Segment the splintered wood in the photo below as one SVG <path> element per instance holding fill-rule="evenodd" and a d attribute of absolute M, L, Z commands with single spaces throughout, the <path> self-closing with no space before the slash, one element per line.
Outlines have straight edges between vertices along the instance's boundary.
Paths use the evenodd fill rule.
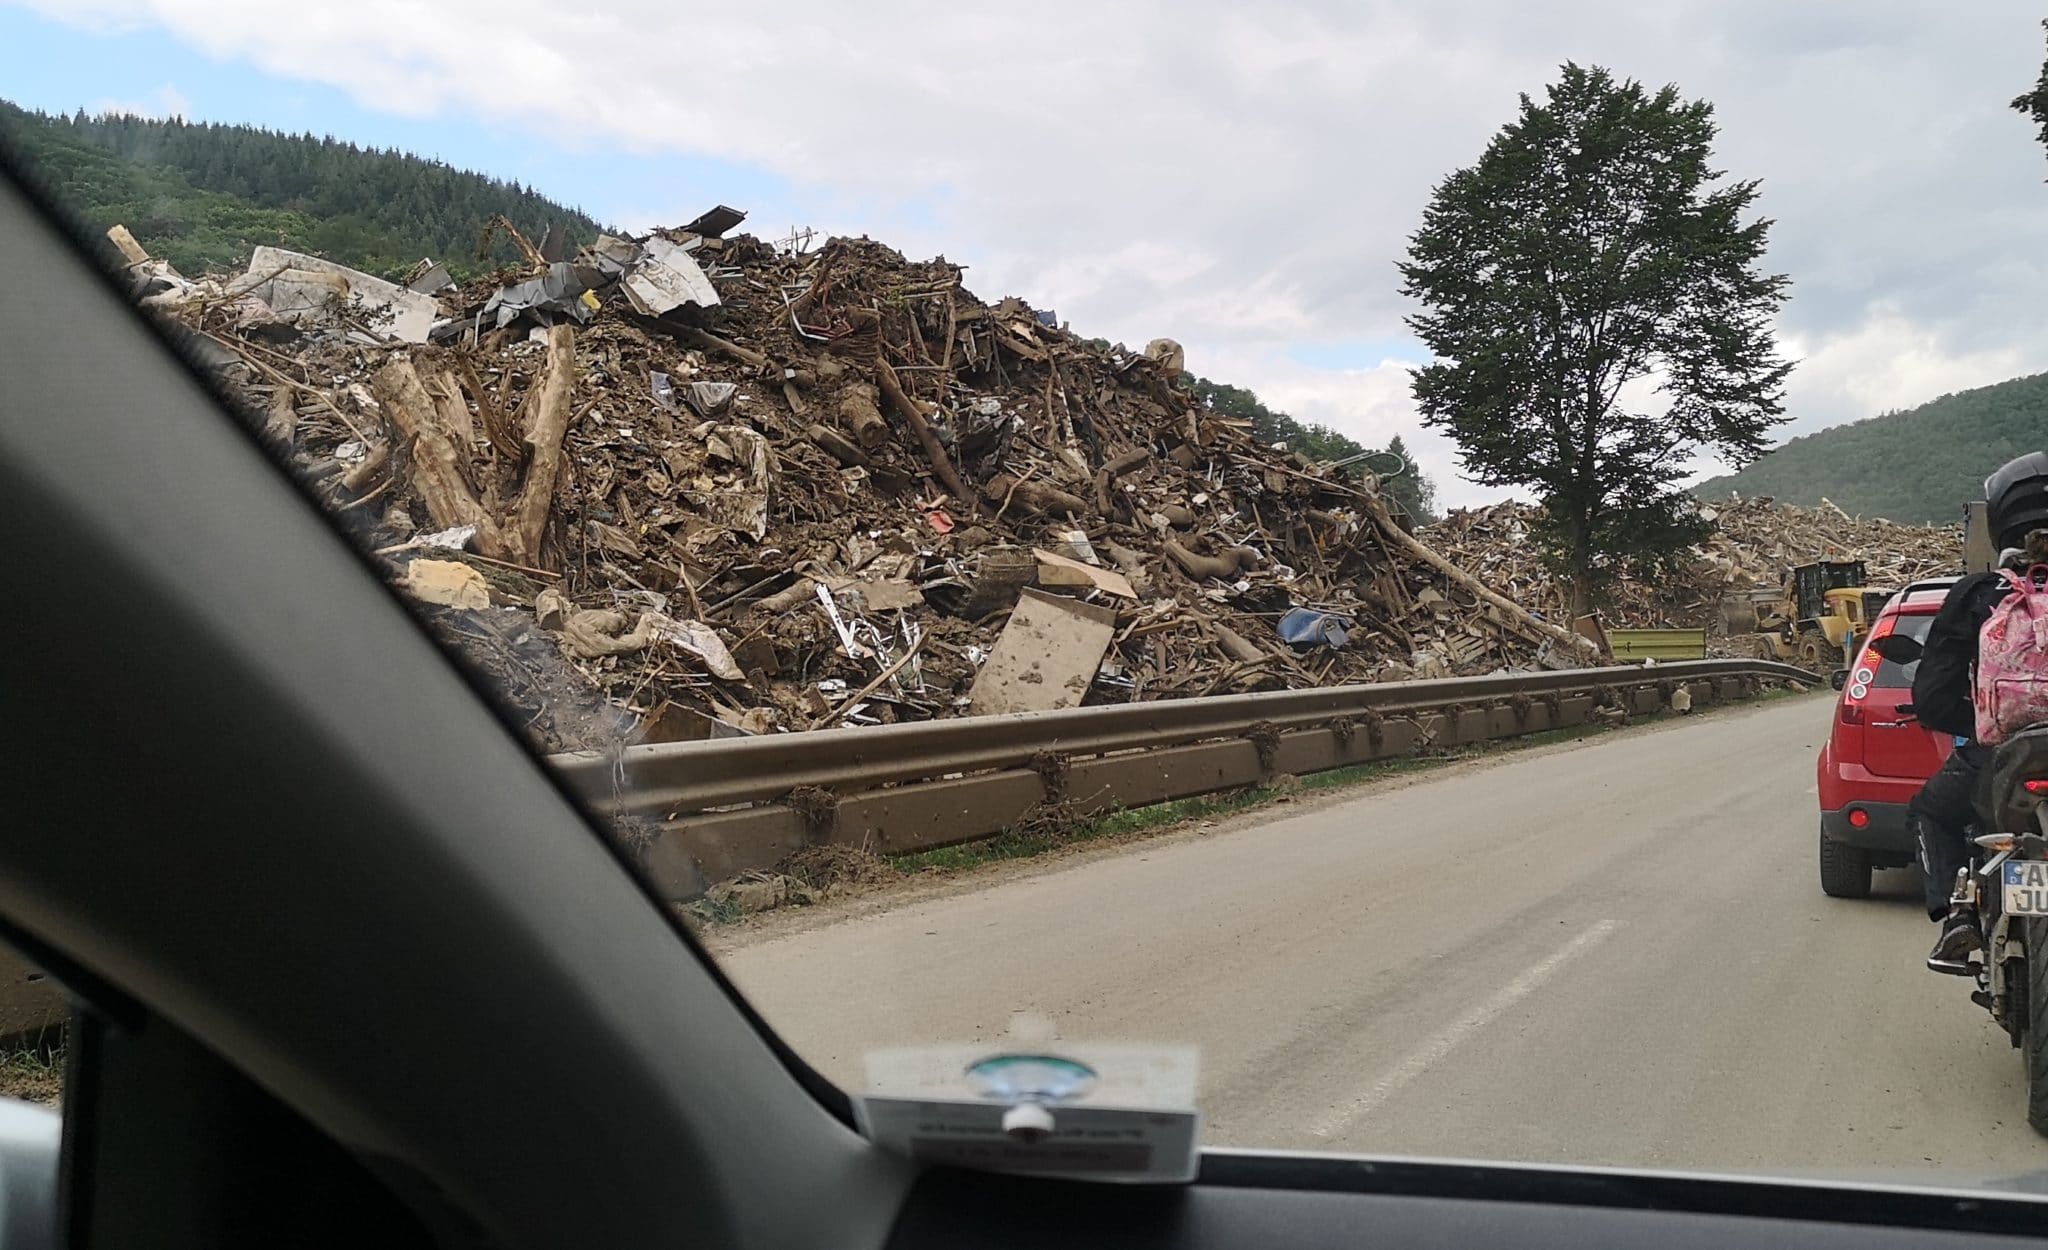
<path fill-rule="evenodd" d="M 1865 562 L 1871 589 L 1896 590 L 1915 580 L 1958 572 L 1963 555 L 1960 526 L 1913 526 L 1850 515 L 1828 501 L 1809 509 L 1764 498 L 1728 499 L 1701 504 L 1698 515 L 1714 527 L 1708 538 L 1684 556 L 1676 576 L 1652 582 L 1620 576 L 1611 586 L 1602 614 L 1611 627 L 1725 629 L 1724 603 L 1729 597 L 1782 588 L 1793 567 L 1820 560 L 1847 559 Z M 1435 551 L 1521 605 L 1563 621 L 1569 596 L 1565 582 L 1546 568 L 1529 534 L 1542 512 L 1533 505 L 1509 502 L 1478 509 L 1456 510 L 1420 534 Z"/>
<path fill-rule="evenodd" d="M 871 240 L 834 240 L 814 252 L 664 231 L 658 251 L 673 270 L 696 264 L 719 299 L 648 316 L 623 294 L 615 260 L 637 246 L 613 239 L 576 259 L 579 290 L 509 316 L 482 313 L 514 273 L 447 292 L 429 345 L 387 342 L 349 321 L 281 327 L 199 298 L 168 310 L 233 352 L 262 423 L 331 509 L 355 522 L 395 571 L 422 559 L 469 564 L 489 596 L 490 630 L 449 606 L 450 633 L 502 674 L 523 663 L 550 676 L 503 680 L 535 725 L 565 724 L 556 670 L 532 658 L 544 644 L 630 732 L 665 737 L 887 723 L 1016 708 L 1089 705 L 1590 663 L 1597 650 L 1568 628 L 1510 513 L 1462 516 L 1415 537 L 1369 474 L 1354 475 L 1269 446 L 1192 396 L 1177 346 L 1162 340 L 1143 352 L 1078 337 L 1019 300 L 979 301 L 945 259 L 913 262 Z"/>

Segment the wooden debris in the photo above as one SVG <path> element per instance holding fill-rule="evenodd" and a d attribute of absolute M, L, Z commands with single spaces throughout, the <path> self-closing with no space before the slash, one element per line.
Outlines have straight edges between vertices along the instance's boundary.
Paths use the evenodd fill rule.
<path fill-rule="evenodd" d="M 1908 526 L 1880 519 L 1852 517 L 1830 502 L 1808 509 L 1766 498 L 1730 499 L 1702 503 L 1699 515 L 1713 526 L 1711 534 L 1682 560 L 1675 576 L 1646 581 L 1623 576 L 1612 585 L 1603 614 L 1607 626 L 1626 628 L 1705 628 L 1717 636 L 1754 629 L 1754 617 L 1746 608 L 1747 595 L 1780 589 L 1793 567 L 1821 559 L 1859 559 L 1865 562 L 1871 589 L 1898 589 L 1915 580 L 1952 573 L 1961 568 L 1960 526 Z M 1512 502 L 1454 512 L 1419 534 L 1429 548 L 1517 604 L 1558 621 L 1568 619 L 1566 586 L 1544 566 L 1528 534 L 1542 514 L 1534 505 Z"/>
<path fill-rule="evenodd" d="M 1175 354 L 1103 347 L 1043 321 L 1019 299 L 983 304 L 944 260 L 912 262 L 870 240 L 833 240 L 822 252 L 794 253 L 733 235 L 706 269 L 723 302 L 647 317 L 614 290 L 593 290 L 577 325 L 527 311 L 501 328 L 476 316 L 499 287 L 487 279 L 442 297 L 452 336 L 427 347 L 366 345 L 346 328 L 308 327 L 285 348 L 244 335 L 231 309 L 193 300 L 170 309 L 251 362 L 257 411 L 324 498 L 371 526 L 370 547 L 399 571 L 421 535 L 475 525 L 465 550 L 447 553 L 489 584 L 491 608 L 436 608 L 554 744 L 635 724 L 669 737 L 716 723 L 755 732 L 958 716 L 977 709 L 1115 703 L 1583 662 L 1529 556 L 1506 541 L 1516 516 L 1448 520 L 1470 558 L 1399 528 L 1372 481 L 1276 451 L 1184 389 Z M 1277 626 L 1295 608 L 1334 618 L 1341 629 L 1290 645 Z M 1045 692 L 1024 677 L 1051 653 L 1019 649 L 1047 619 L 1059 652 Z M 614 715 L 569 724 L 558 711 L 588 697 Z M 714 417 L 687 402 L 700 383 L 720 388 Z"/>

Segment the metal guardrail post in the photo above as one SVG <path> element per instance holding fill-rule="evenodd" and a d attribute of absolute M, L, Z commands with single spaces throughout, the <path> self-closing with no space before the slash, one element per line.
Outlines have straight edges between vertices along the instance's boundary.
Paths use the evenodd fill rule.
<path fill-rule="evenodd" d="M 694 897 L 704 883 L 771 866 L 806 846 L 831 843 L 896 854 L 992 836 L 1047 798 L 1033 758 L 1052 751 L 1067 761 L 1063 806 L 1075 815 L 1254 785 L 1275 772 L 1309 773 L 1439 745 L 1467 743 L 1582 724 L 1597 706 L 1617 701 L 1627 714 L 1664 707 L 1667 689 L 1683 682 L 1697 701 L 1734 698 L 1741 682 L 1770 679 L 1820 685 L 1821 677 L 1790 665 L 1756 660 L 1705 661 L 1311 689 L 627 748 L 621 755 L 572 754 L 551 761 L 599 813 L 637 815 L 665 822 L 647 862 L 672 897 Z M 796 791 L 825 793 L 829 810 L 801 812 L 785 801 Z"/>

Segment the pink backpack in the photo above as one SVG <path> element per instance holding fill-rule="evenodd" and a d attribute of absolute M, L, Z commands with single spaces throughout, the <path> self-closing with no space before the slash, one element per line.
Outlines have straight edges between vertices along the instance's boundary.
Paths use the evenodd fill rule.
<path fill-rule="evenodd" d="M 2036 565 L 2022 575 L 2006 569 L 2000 572 L 2012 589 L 1993 609 L 1981 631 L 1973 694 L 1976 717 L 1976 738 L 1982 743 L 1995 746 L 2032 724 L 2048 722 L 2048 565 Z"/>

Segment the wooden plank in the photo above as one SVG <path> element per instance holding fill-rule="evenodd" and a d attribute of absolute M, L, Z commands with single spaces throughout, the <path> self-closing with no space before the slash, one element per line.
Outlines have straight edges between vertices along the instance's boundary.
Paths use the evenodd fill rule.
<path fill-rule="evenodd" d="M 1026 588 L 970 693 L 970 714 L 975 716 L 1076 707 L 1085 696 L 1114 635 L 1114 610 Z"/>
<path fill-rule="evenodd" d="M 145 263 L 150 260 L 150 256 L 124 225 L 116 224 L 108 229 L 107 237 L 121 253 L 127 265 L 132 266 Z"/>
<path fill-rule="evenodd" d="M 1072 587 L 1088 587 L 1133 600 L 1138 597 L 1129 580 L 1120 573 L 1041 549 L 1034 549 L 1033 554 L 1038 562 L 1037 580 L 1041 586 Z"/>

